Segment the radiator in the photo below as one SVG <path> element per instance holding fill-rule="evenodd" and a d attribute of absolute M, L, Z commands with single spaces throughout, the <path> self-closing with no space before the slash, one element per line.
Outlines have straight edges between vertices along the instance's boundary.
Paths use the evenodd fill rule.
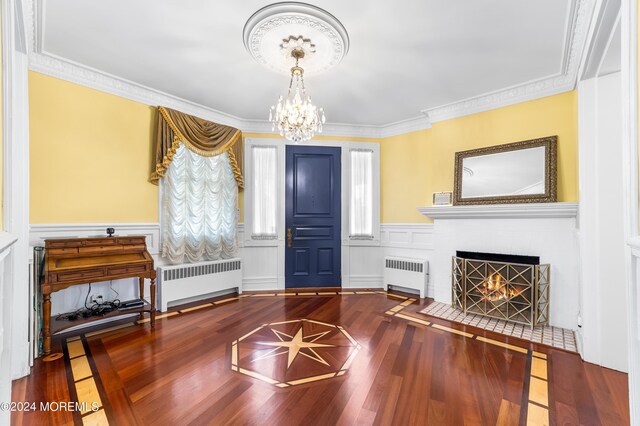
<path fill-rule="evenodd" d="M 402 287 L 419 291 L 421 299 L 426 297 L 426 293 L 428 278 L 428 261 L 424 259 L 407 258 L 399 257 L 385 257 L 384 278 L 384 287 L 388 290 L 390 286 L 397 287 Z"/>
<path fill-rule="evenodd" d="M 160 311 L 166 311 L 169 303 L 186 299 L 195 298 L 224 290 L 237 289 L 238 293 L 242 293 L 242 261 L 238 258 L 181 265 L 167 265 L 158 267 L 158 303 Z"/>

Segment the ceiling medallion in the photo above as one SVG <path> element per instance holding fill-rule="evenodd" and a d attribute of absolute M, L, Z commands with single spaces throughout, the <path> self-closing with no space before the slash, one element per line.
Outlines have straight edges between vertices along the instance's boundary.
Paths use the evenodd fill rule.
<path fill-rule="evenodd" d="M 276 106 L 271 107 L 269 119 L 272 123 L 272 131 L 276 130 L 288 140 L 296 143 L 309 140 L 317 133 L 321 133 L 325 118 L 323 109 L 313 105 L 304 85 L 304 73 L 312 74 L 322 72 L 338 64 L 345 56 L 349 47 L 349 39 L 345 28 L 333 15 L 315 6 L 303 3 L 291 2 L 273 4 L 259 10 L 251 16 L 245 25 L 243 35 L 245 47 L 256 60 L 274 71 L 292 73 L 286 97 L 281 96 Z M 299 62 L 304 58 L 305 68 L 301 67 Z"/>
<path fill-rule="evenodd" d="M 260 63 L 277 72 L 288 74 L 291 66 L 290 56 L 284 58 L 280 50 L 280 45 L 292 35 L 302 35 L 314 41 L 316 54 L 305 59 L 305 70 L 309 76 L 325 71 L 340 63 L 349 50 L 349 38 L 346 30 L 338 19 L 326 11 L 315 6 L 297 2 L 283 2 L 273 4 L 260 9 L 249 18 L 244 27 L 243 32 L 244 45 L 253 58 Z"/>

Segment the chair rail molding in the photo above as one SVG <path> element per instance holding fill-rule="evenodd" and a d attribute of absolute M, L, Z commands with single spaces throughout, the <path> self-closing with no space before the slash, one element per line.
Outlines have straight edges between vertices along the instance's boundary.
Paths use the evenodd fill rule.
<path fill-rule="evenodd" d="M 417 207 L 417 210 L 426 216 L 435 219 L 460 219 L 493 218 L 497 219 L 510 218 L 573 218 L 577 217 L 579 204 L 576 202 L 559 202 L 555 203 L 534 203 L 512 204 L 501 204 L 450 206 L 435 206 Z"/>
<path fill-rule="evenodd" d="M 44 239 L 63 238 L 82 238 L 100 236 L 106 236 L 106 228 L 110 227 L 115 229 L 117 235 L 123 236 L 130 235 L 142 235 L 146 237 L 148 250 L 150 254 L 157 256 L 160 252 L 160 227 L 159 223 L 81 223 L 59 224 L 30 224 L 29 240 L 30 246 L 37 246 L 44 245 Z"/>

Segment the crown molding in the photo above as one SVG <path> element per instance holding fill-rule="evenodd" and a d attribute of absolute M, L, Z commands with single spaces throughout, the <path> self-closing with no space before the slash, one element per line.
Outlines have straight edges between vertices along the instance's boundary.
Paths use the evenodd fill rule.
<path fill-rule="evenodd" d="M 431 115 L 423 111 L 421 116 L 399 121 L 382 126 L 380 126 L 380 137 L 385 138 L 409 133 L 421 130 L 428 129 L 432 127 Z"/>
<path fill-rule="evenodd" d="M 542 79 L 522 85 L 515 86 L 479 96 L 470 98 L 457 102 L 435 108 L 421 111 L 430 116 L 433 123 L 452 119 L 495 109 L 554 95 L 570 91 L 575 88 L 575 79 L 567 75 L 552 78 Z"/>
<path fill-rule="evenodd" d="M 169 94 L 80 64 L 48 53 L 40 53 L 32 52 L 29 56 L 29 68 L 34 71 L 124 98 L 152 106 L 165 106 L 212 121 L 241 129 L 244 120 L 237 117 Z"/>
<path fill-rule="evenodd" d="M 340 123 L 327 123 L 324 127 L 323 136 L 342 137 L 385 138 L 404 134 L 430 128 L 432 123 L 451 119 L 507 106 L 574 90 L 577 81 L 578 71 L 587 42 L 590 25 L 597 0 L 573 0 L 567 22 L 566 45 L 562 65 L 556 75 L 473 97 L 445 105 L 422 110 L 423 115 L 383 125 L 364 125 Z M 44 1 L 40 0 L 26 1 L 26 12 L 31 38 L 29 45 L 29 66 L 31 70 L 118 96 L 152 106 L 162 105 L 223 124 L 238 128 L 246 133 L 272 133 L 271 124 L 265 120 L 254 120 L 244 119 L 116 76 L 52 54 L 44 51 L 42 42 L 44 31 L 42 21 Z"/>
<path fill-rule="evenodd" d="M 587 43 L 591 20 L 597 0 L 574 0 L 571 5 L 571 10 L 567 21 L 566 44 L 562 66 L 559 74 L 542 79 L 532 81 L 441 106 L 421 111 L 429 115 L 432 123 L 451 119 L 494 109 L 574 90 L 577 82 L 578 72 Z"/>

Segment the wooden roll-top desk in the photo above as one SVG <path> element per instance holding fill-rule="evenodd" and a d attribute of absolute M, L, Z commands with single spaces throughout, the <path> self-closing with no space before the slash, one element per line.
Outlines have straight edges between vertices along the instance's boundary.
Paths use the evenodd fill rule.
<path fill-rule="evenodd" d="M 139 313 L 141 319 L 145 312 L 149 312 L 151 327 L 155 324 L 155 285 L 156 273 L 153 259 L 147 250 L 145 236 L 140 236 L 59 239 L 45 240 L 45 260 L 44 279 L 42 283 L 43 307 L 43 349 L 45 354 L 49 354 L 51 350 L 52 319 L 51 314 L 51 293 L 76 285 L 127 278 L 138 277 L 140 299 L 144 299 L 144 278 L 150 279 L 150 302 L 139 308 L 115 311 L 99 317 L 91 317 L 75 321 L 53 322 L 53 332 L 76 326 L 82 323 L 114 316 L 135 313 Z"/>

